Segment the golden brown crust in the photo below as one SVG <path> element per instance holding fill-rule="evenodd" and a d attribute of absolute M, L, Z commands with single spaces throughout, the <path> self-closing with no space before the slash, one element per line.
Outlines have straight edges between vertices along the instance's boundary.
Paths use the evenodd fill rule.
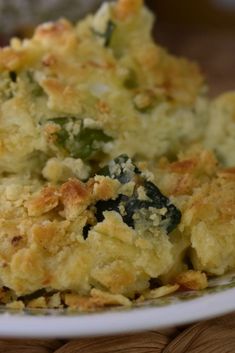
<path fill-rule="evenodd" d="M 133 186 L 127 184 L 126 188 L 116 180 L 99 175 L 89 179 L 86 183 L 74 178 L 70 179 L 61 185 L 32 188 L 27 197 L 17 204 L 20 197 L 19 189 L 25 196 L 25 189 L 16 185 L 6 187 L 6 195 L 2 193 L 3 205 L 9 205 L 2 211 L 0 239 L 4 239 L 4 243 L 0 240 L 1 275 L 5 285 L 13 289 L 17 295 L 23 295 L 42 288 L 53 288 L 64 295 L 65 301 L 70 307 L 82 310 L 91 310 L 108 305 L 127 303 L 124 298 L 134 298 L 136 292 L 141 294 L 139 300 L 155 298 L 172 293 L 180 288 L 190 290 L 200 290 L 207 287 L 207 274 L 221 274 L 235 267 L 234 255 L 235 247 L 235 228 L 234 224 L 235 214 L 235 181 L 233 168 L 222 169 L 210 152 L 196 150 L 180 156 L 180 160 L 171 163 L 164 159 L 159 162 L 156 169 L 152 169 L 159 187 L 182 210 L 182 220 L 174 234 L 167 236 L 159 231 L 151 237 L 145 233 L 140 234 L 123 222 L 122 217 L 115 211 L 104 211 L 104 220 L 97 223 L 95 205 L 97 201 L 115 199 L 121 194 L 128 195 L 128 187 L 133 191 Z M 149 281 L 150 277 L 159 278 L 167 285 L 149 290 Z M 0 300 L 8 302 L 18 297 L 4 291 Z M 186 270 L 185 253 L 190 257 L 194 270 Z M 28 304 L 34 306 L 45 305 L 44 300 L 40 299 Z M 104 293 L 95 294 L 93 287 L 105 289 Z M 50 305 L 64 305 L 57 297 Z M 182 186 L 183 178 L 190 181 L 187 188 Z M 88 224 L 88 234 L 83 238 L 83 229 Z M 148 168 L 148 163 L 141 163 L 142 168 Z M 50 304 L 46 295 L 46 305 Z"/>
<path fill-rule="evenodd" d="M 41 191 L 39 195 L 34 198 L 26 203 L 26 207 L 28 211 L 29 216 L 39 216 L 43 214 L 48 212 L 58 206 L 59 202 L 59 195 L 56 188 L 51 186 L 47 186 L 49 187 L 46 187 Z"/>
<path fill-rule="evenodd" d="M 153 299 L 157 299 L 168 295 L 173 293 L 177 291 L 180 287 L 177 283 L 173 284 L 169 284 L 164 286 L 161 286 L 155 289 L 147 291 L 141 295 L 141 297 L 137 300 L 139 301 Z"/>
<path fill-rule="evenodd" d="M 156 173 L 156 180 L 161 189 L 173 197 L 177 205 L 181 208 L 182 214 L 182 219 L 179 227 L 183 237 L 190 239 L 191 244 L 189 250 L 191 260 L 195 269 L 205 271 L 210 274 L 221 274 L 234 268 L 235 264 L 234 252 L 235 250 L 235 229 L 234 225 L 235 213 L 235 187 L 234 168 L 222 169 L 211 152 L 201 151 L 189 158 L 189 155 L 179 157 L 181 162 L 174 162 L 171 164 L 164 160 L 159 164 Z"/>
<path fill-rule="evenodd" d="M 133 15 L 140 9 L 143 4 L 143 0 L 119 0 L 116 5 L 114 10 L 116 18 L 120 20 L 124 20 L 128 18 L 129 16 Z"/>
<path fill-rule="evenodd" d="M 175 282 L 183 289 L 190 290 L 200 290 L 205 289 L 208 285 L 206 274 L 199 271 L 196 271 L 190 270 L 180 274 L 175 278 Z"/>
<path fill-rule="evenodd" d="M 74 309 L 78 309 L 81 311 L 92 311 L 100 308 L 112 306 L 122 305 L 127 306 L 131 306 L 131 301 L 129 300 L 125 297 L 121 295 L 107 293 L 100 290 L 94 289 L 92 289 L 89 297 L 81 296 L 80 296 L 76 294 L 65 294 L 64 299 L 65 303 L 69 308 Z"/>
<path fill-rule="evenodd" d="M 173 196 L 188 195 L 192 194 L 195 188 L 199 187 L 204 183 L 208 181 L 214 176 L 216 175 L 218 168 L 218 163 L 215 157 L 212 152 L 199 150 L 195 152 L 193 151 L 188 153 L 190 155 L 185 155 L 179 156 L 179 160 L 174 162 L 170 163 L 164 158 L 159 162 L 157 167 L 157 171 L 159 171 L 159 178 L 156 172 L 157 181 L 162 188 L 162 190 L 169 194 Z"/>
<path fill-rule="evenodd" d="M 218 171 L 218 177 L 224 179 L 229 179 L 227 180 L 231 179 L 234 180 L 235 176 L 235 167 L 230 167 L 232 168 L 224 168 Z"/>
<path fill-rule="evenodd" d="M 71 179 L 65 183 L 61 186 L 60 191 L 61 196 L 60 197 L 61 201 L 64 206 L 64 211 L 67 217 L 72 219 L 78 216 L 81 212 L 85 210 L 90 201 L 91 197 L 91 192 L 90 187 L 78 180 L 74 179 Z"/>
<path fill-rule="evenodd" d="M 103 200 L 114 199 L 117 197 L 118 193 L 118 189 L 120 188 L 120 184 L 117 180 L 111 179 L 108 177 L 99 176 L 95 176 L 94 180 L 93 197 L 98 200 Z"/>

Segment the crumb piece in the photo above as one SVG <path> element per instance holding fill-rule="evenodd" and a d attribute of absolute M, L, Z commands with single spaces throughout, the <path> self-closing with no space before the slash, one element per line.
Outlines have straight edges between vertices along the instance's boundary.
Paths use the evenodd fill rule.
<path fill-rule="evenodd" d="M 162 286 L 158 288 L 145 292 L 140 298 L 144 300 L 147 299 L 155 299 L 171 294 L 175 292 L 179 289 L 180 286 L 177 284 L 173 284 L 175 285 L 168 285 Z"/>
<path fill-rule="evenodd" d="M 54 294 L 48 298 L 48 301 L 47 306 L 50 308 L 57 308 L 61 307 L 62 303 L 61 302 L 61 298 L 60 293 L 56 293 Z"/>
<path fill-rule="evenodd" d="M 34 299 L 30 301 L 27 305 L 27 307 L 32 308 L 47 308 L 47 305 L 45 297 L 40 297 L 35 299 Z"/>
<path fill-rule="evenodd" d="M 184 289 L 195 290 L 200 290 L 205 289 L 208 285 L 207 277 L 206 274 L 200 271 L 189 270 L 180 274 L 175 278 L 175 282 L 179 285 Z"/>
<path fill-rule="evenodd" d="M 132 302 L 126 297 L 122 295 L 118 294 L 112 294 L 93 288 L 90 293 L 90 296 L 81 296 L 77 294 L 71 293 L 66 293 L 64 299 L 65 303 L 69 308 L 74 309 L 78 309 L 82 311 L 88 311 L 109 306 L 115 306 L 119 305 L 126 306 L 131 306 Z"/>
<path fill-rule="evenodd" d="M 118 194 L 118 190 L 120 186 L 120 182 L 112 178 L 98 175 L 94 177 L 95 182 L 93 191 L 95 200 L 107 200 L 111 199 L 116 198 Z"/>
<path fill-rule="evenodd" d="M 7 308 L 17 310 L 23 310 L 25 308 L 25 304 L 22 302 L 24 301 L 18 300 L 11 302 L 7 304 L 6 305 Z"/>
<path fill-rule="evenodd" d="M 63 298 L 65 305 L 72 309 L 75 309 L 80 308 L 78 309 L 84 308 L 84 310 L 88 309 L 89 307 L 89 298 L 84 296 L 78 295 L 80 294 L 70 293 L 65 293 L 63 296 Z"/>
<path fill-rule="evenodd" d="M 91 290 L 91 295 L 94 302 L 97 306 L 105 306 L 116 305 L 131 306 L 132 303 L 131 302 L 128 298 L 120 294 L 113 294 L 102 291 L 94 288 L 94 289 Z"/>
<path fill-rule="evenodd" d="M 40 193 L 40 194 L 34 197 L 29 201 L 26 203 L 26 207 L 28 211 L 29 216 L 39 216 L 43 214 L 48 212 L 53 209 L 58 205 L 59 201 L 59 196 L 57 192 L 56 188 L 49 186 L 43 189 Z"/>
<path fill-rule="evenodd" d="M 124 20 L 130 16 L 133 16 L 141 7 L 143 3 L 143 0 L 119 0 L 116 5 L 115 8 L 115 14 L 118 20 Z"/>
<path fill-rule="evenodd" d="M 22 191 L 23 187 L 20 185 L 13 185 L 15 184 L 7 186 L 6 187 L 6 199 L 11 201 L 15 201 L 18 200 L 19 196 Z"/>
<path fill-rule="evenodd" d="M 58 159 L 60 158 L 52 158 L 47 161 L 47 162 L 42 172 L 43 176 L 48 180 L 53 182 L 64 181 L 69 178 L 73 177 L 77 177 L 79 179 L 84 180 L 88 179 L 90 171 L 90 167 L 84 163 L 81 159 L 70 158 L 66 158 L 63 160 Z"/>
<path fill-rule="evenodd" d="M 61 197 L 62 204 L 64 205 L 64 210 L 66 218 L 70 219 L 74 219 L 84 211 L 89 203 L 90 202 L 91 192 L 89 189 L 89 186 L 83 183 L 77 179 L 70 179 L 62 185 L 60 189 Z"/>

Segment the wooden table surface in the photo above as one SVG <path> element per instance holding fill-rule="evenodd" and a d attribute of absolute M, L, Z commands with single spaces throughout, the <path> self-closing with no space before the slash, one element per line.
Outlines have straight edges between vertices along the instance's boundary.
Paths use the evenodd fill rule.
<path fill-rule="evenodd" d="M 159 23 L 161 24 L 156 24 L 155 34 L 156 40 L 176 55 L 183 56 L 194 60 L 199 63 L 208 83 L 210 96 L 214 96 L 228 90 L 235 90 L 235 31 L 233 30 L 224 29 L 223 31 L 210 28 L 201 29 L 197 27 L 192 28 L 176 26 L 177 25 L 168 25 Z"/>

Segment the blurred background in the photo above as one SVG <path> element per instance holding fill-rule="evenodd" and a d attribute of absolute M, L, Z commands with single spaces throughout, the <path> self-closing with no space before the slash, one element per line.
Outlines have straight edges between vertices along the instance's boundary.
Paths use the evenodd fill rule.
<path fill-rule="evenodd" d="M 148 1 L 148 5 L 153 8 L 157 16 L 157 22 L 154 30 L 154 34 L 158 42 L 167 47 L 172 52 L 178 55 L 186 56 L 199 62 L 204 74 L 208 80 L 210 88 L 210 94 L 213 96 L 225 90 L 235 90 L 235 0 L 157 0 L 153 1 Z"/>
<path fill-rule="evenodd" d="M 199 62 L 209 82 L 211 95 L 215 95 L 224 90 L 228 90 L 235 89 L 235 0 L 146 0 L 147 5 L 156 13 L 157 21 L 154 30 L 154 35 L 157 41 L 167 48 L 173 53 L 177 55 L 186 56 Z M 67 17 L 74 21 L 89 11 L 95 10 L 102 0 L 37 0 L 0 0 L 0 46 L 7 45 L 9 39 L 12 35 L 25 36 L 30 36 L 33 27 L 40 22 L 56 19 L 60 17 Z"/>

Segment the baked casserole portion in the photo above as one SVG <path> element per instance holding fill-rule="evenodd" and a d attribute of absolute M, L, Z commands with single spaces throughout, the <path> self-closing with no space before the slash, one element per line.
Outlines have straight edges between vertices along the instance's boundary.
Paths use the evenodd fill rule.
<path fill-rule="evenodd" d="M 10 47 L 0 49 L 0 302 L 14 308 L 70 307 L 87 310 L 108 305 L 130 305 L 134 302 L 170 294 L 179 289 L 198 290 L 207 288 L 207 276 L 220 275 L 235 268 L 235 176 L 233 168 L 225 168 L 216 159 L 227 150 L 221 143 L 216 150 L 217 140 L 211 123 L 215 103 L 208 100 L 203 78 L 197 65 L 186 60 L 172 56 L 163 48 L 155 44 L 151 36 L 153 17 L 140 0 L 120 0 L 112 3 L 104 3 L 97 13 L 74 25 L 63 19 L 55 23 L 46 23 L 37 28 L 33 37 L 26 40 L 12 39 Z M 201 147 L 202 143 L 215 150 L 216 154 Z"/>
<path fill-rule="evenodd" d="M 164 49 L 155 44 L 151 35 L 153 15 L 142 5 L 142 1 L 131 1 L 124 0 L 114 3 L 104 3 L 96 15 L 90 15 L 75 26 L 63 19 L 57 22 L 43 24 L 37 28 L 31 40 L 12 39 L 10 47 L 0 49 L 0 117 L 1 121 L 0 132 L 1 143 L 0 150 L 0 170 L 4 172 L 17 173 L 26 170 L 33 170 L 48 180 L 56 182 L 71 174 L 85 180 L 89 175 L 90 167 L 109 160 L 123 153 L 143 159 L 153 159 L 165 154 L 175 156 L 180 147 L 202 138 L 207 118 L 207 103 L 204 81 L 197 65 L 186 60 L 172 56 Z"/>
<path fill-rule="evenodd" d="M 74 177 L 59 185 L 43 182 L 23 175 L 3 178 L 1 182 L 0 272 L 3 302 L 35 307 L 60 306 L 66 305 L 84 310 L 101 306 L 118 304 L 130 305 L 132 301 L 158 297 L 182 288 L 198 290 L 207 287 L 207 276 L 222 274 L 235 268 L 235 231 L 234 220 L 235 214 L 234 203 L 235 180 L 233 168 L 221 168 L 211 152 L 196 149 L 178 157 L 178 161 L 170 162 L 164 157 L 157 162 L 140 162 L 137 167 L 127 156 L 123 155 L 110 162 L 107 167 L 84 183 Z"/>

